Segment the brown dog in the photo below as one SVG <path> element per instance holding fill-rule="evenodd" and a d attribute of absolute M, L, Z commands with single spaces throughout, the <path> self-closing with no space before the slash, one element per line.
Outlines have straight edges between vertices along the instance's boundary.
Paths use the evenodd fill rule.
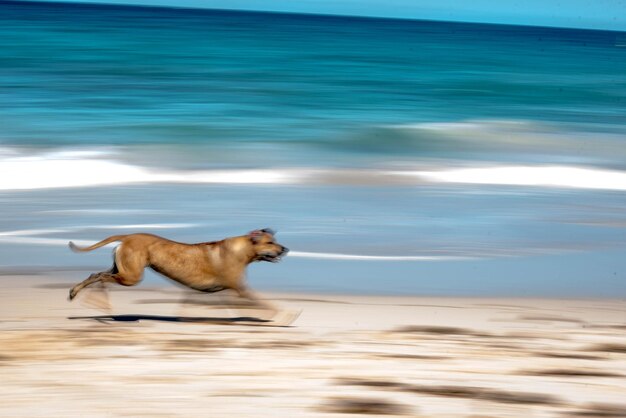
<path fill-rule="evenodd" d="M 114 251 L 114 264 L 110 270 L 93 274 L 70 290 L 69 299 L 74 299 L 80 290 L 95 283 L 116 283 L 126 286 L 137 285 L 142 279 L 144 268 L 149 267 L 155 271 L 175 281 L 195 290 L 211 293 L 229 289 L 235 291 L 239 296 L 269 307 L 268 305 L 260 302 L 247 288 L 244 281 L 246 267 L 251 263 L 257 261 L 277 262 L 288 252 L 287 248 L 274 241 L 274 232 L 270 229 L 254 230 L 246 235 L 227 238 L 220 241 L 192 244 L 179 243 L 151 234 L 136 234 L 111 236 L 89 247 L 81 248 L 70 242 L 69 246 L 74 251 L 81 252 L 90 251 L 116 241 L 122 242 Z"/>

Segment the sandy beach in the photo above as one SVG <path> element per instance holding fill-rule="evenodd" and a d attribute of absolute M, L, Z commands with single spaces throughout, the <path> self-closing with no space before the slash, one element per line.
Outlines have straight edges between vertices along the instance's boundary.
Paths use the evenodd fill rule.
<path fill-rule="evenodd" d="M 588 300 L 391 297 L 297 294 L 262 294 L 286 310 L 303 310 L 299 318 L 289 327 L 276 326 L 265 313 L 223 296 L 192 295 L 172 286 L 93 291 L 72 304 L 65 299 L 71 282 L 56 273 L 51 277 L 37 276 L 3 277 L 0 293 L 0 369 L 2 376 L 0 417 L 86 416 L 91 417 L 330 417 L 349 416 L 482 417 L 626 417 L 626 303 L 622 300 Z M 110 309 L 99 299 L 106 292 Z"/>

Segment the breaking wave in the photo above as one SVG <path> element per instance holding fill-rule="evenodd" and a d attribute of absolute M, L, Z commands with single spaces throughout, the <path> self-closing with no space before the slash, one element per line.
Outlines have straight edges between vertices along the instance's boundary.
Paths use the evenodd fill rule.
<path fill-rule="evenodd" d="M 147 168 L 120 163 L 115 161 L 96 159 L 53 159 L 41 157 L 37 158 L 5 158 L 0 161 L 0 191 L 124 185 L 140 183 L 230 184 L 267 184 L 282 185 L 305 184 L 416 185 L 444 183 L 451 184 L 473 184 L 615 190 L 621 191 L 626 190 L 626 171 L 598 168 L 561 165 L 536 165 L 532 166 L 510 165 L 482 165 L 470 167 L 441 166 L 433 168 L 407 170 L 361 169 L 327 169 L 278 168 L 215 170 L 192 171 L 188 170 L 155 171 Z"/>
<path fill-rule="evenodd" d="M 552 163 L 560 161 L 575 164 L 588 164 L 602 166 L 623 166 L 626 156 L 626 149 L 623 145 L 624 130 L 606 126 L 597 126 L 542 122 L 527 120 L 473 120 L 446 122 L 427 122 L 383 125 L 369 128 L 341 141 L 328 142 L 329 147 L 342 147 L 352 152 L 407 156 L 423 158 L 495 161 L 518 163 Z"/>
<path fill-rule="evenodd" d="M 1 150 L 0 155 L 0 190 L 22 190 L 123 185 L 141 183 L 198 183 L 253 184 L 277 184 L 294 182 L 293 174 L 270 169 L 228 170 L 157 170 L 103 158 L 97 154 L 86 152 L 55 152 L 29 156 L 16 155 L 12 150 Z"/>
<path fill-rule="evenodd" d="M 158 152 L 157 160 L 170 162 L 169 168 L 141 161 L 141 153 L 133 152 L 139 159 L 129 160 L 127 151 L 113 148 L 73 148 L 34 153 L 15 148 L 0 148 L 0 191 L 7 191 L 142 184 L 221 184 L 244 185 L 343 185 L 410 186 L 443 184 L 450 185 L 490 185 L 626 191 L 626 149 L 623 145 L 623 133 L 597 127 L 598 133 L 566 125 L 512 120 L 470 121 L 403 124 L 369 128 L 352 138 L 312 144 L 302 144 L 288 167 L 263 153 L 275 153 L 276 147 L 258 149 L 256 160 L 247 161 L 246 168 L 228 166 L 218 169 L 214 163 L 199 165 L 194 161 L 170 161 L 167 148 Z M 369 153 L 368 164 L 342 160 L 341 147 L 351 155 Z M 342 164 L 328 165 L 329 155 Z M 247 144 L 255 150 L 255 144 Z"/>

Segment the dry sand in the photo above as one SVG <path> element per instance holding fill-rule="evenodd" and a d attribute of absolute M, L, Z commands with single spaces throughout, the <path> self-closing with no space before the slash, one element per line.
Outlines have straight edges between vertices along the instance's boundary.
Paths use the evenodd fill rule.
<path fill-rule="evenodd" d="M 288 309 L 302 309 L 301 317 L 288 328 L 258 321 L 270 315 L 214 296 L 189 295 L 174 287 L 113 289 L 108 292 L 112 308 L 108 314 L 90 307 L 101 293 L 93 291 L 80 301 L 68 302 L 65 297 L 71 284 L 66 279 L 23 277 L 0 277 L 0 417 L 346 417 L 351 416 L 484 417 L 626 417 L 626 302 L 622 300 L 581 300 L 382 297 L 278 294 L 264 295 Z"/>

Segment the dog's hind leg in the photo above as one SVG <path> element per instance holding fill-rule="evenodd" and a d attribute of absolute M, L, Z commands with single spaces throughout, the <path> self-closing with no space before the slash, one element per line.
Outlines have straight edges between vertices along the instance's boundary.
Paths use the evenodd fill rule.
<path fill-rule="evenodd" d="M 108 283 L 117 283 L 124 286 L 131 286 L 135 285 L 141 281 L 143 275 L 143 271 L 146 265 L 146 258 L 145 254 L 138 254 L 131 250 L 124 248 L 124 245 L 119 245 L 114 252 L 114 263 L 111 269 L 105 272 L 95 273 L 91 275 L 85 280 L 72 288 L 69 294 L 70 301 L 75 298 L 79 291 L 86 287 L 98 282 L 103 284 Z"/>
<path fill-rule="evenodd" d="M 90 275 L 87 279 L 75 286 L 70 290 L 69 297 L 70 300 L 74 299 L 80 290 L 95 283 L 116 283 L 125 286 L 132 286 L 138 283 L 141 279 L 141 275 L 138 276 L 140 277 L 123 275 L 119 273 L 110 271 L 95 273 Z"/>
<path fill-rule="evenodd" d="M 72 300 L 75 298 L 79 291 L 86 287 L 97 283 L 118 282 L 117 274 L 115 274 L 111 271 L 106 271 L 108 272 L 103 272 L 91 274 L 88 278 L 70 289 L 69 295 L 69 299 Z"/>

